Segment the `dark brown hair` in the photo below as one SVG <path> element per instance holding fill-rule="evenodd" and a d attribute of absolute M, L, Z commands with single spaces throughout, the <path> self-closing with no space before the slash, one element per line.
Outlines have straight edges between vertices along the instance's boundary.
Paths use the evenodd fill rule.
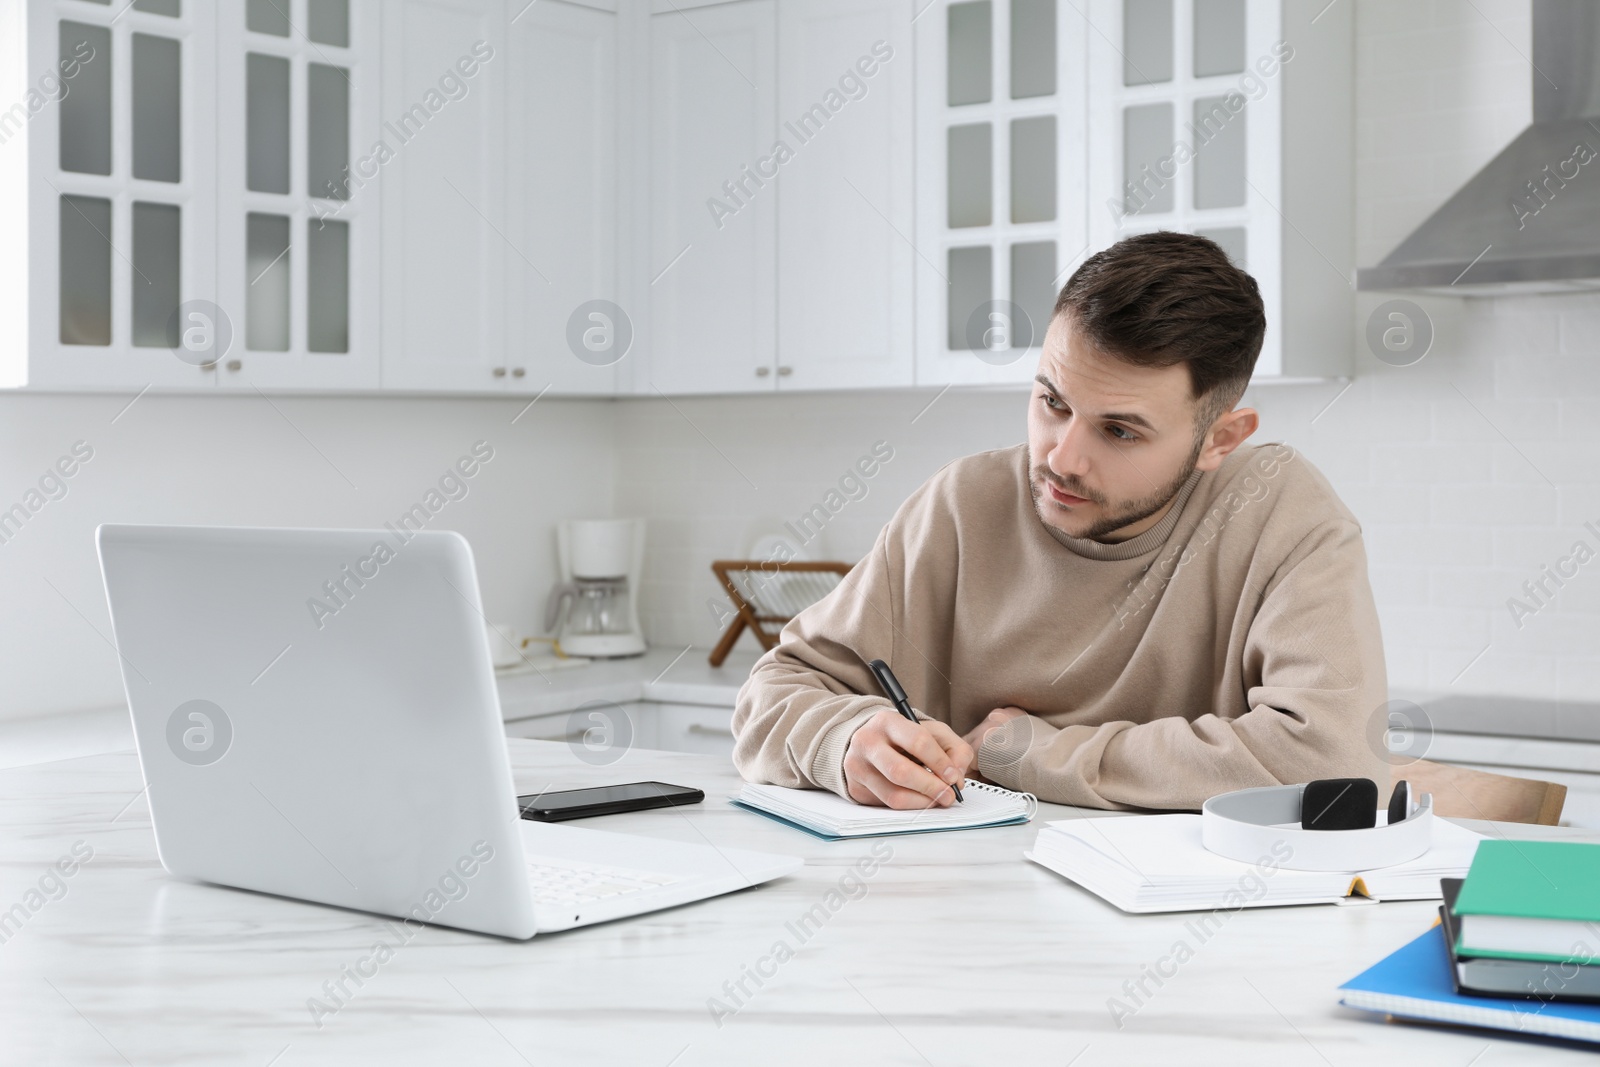
<path fill-rule="evenodd" d="M 1053 315 L 1070 314 L 1074 323 L 1097 348 L 1129 363 L 1154 368 L 1186 363 L 1197 408 L 1197 434 L 1202 433 L 1240 398 L 1250 378 L 1262 345 L 1266 319 L 1256 281 L 1236 266 L 1213 240 L 1193 234 L 1161 231 L 1128 237 L 1088 258 L 1073 274 L 1059 294 Z"/>

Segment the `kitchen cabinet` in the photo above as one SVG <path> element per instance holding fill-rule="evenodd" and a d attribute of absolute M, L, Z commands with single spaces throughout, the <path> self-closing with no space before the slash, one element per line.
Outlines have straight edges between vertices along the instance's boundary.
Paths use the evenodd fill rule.
<path fill-rule="evenodd" d="M 745 0 L 695 9 L 659 2 L 651 19 L 651 238 L 649 255 L 650 335 L 643 393 L 722 393 L 910 385 L 913 380 L 913 70 L 909 6 L 891 0 Z"/>
<path fill-rule="evenodd" d="M 310 3 L 295 9 L 273 0 L 227 0 L 217 5 L 217 52 L 233 59 L 219 65 L 217 82 L 216 223 L 216 301 L 230 322 L 232 349 L 209 369 L 222 389 L 371 389 L 379 385 L 379 225 L 376 152 L 356 139 L 378 128 L 380 17 L 377 3 Z"/>
<path fill-rule="evenodd" d="M 384 171 L 384 388 L 409 391 L 612 394 L 620 355 L 591 344 L 580 359 L 569 340 L 569 322 L 580 316 L 579 338 L 604 337 L 624 350 L 629 329 L 611 320 L 600 328 L 581 311 L 592 301 L 616 302 L 617 13 L 604 6 L 551 1 L 530 5 L 490 0 L 401 0 L 386 8 L 384 105 L 391 133 L 430 102 L 438 108 L 398 149 Z"/>
<path fill-rule="evenodd" d="M 775 0 L 745 0 L 689 9 L 659 3 L 649 21 L 650 236 L 644 270 L 648 274 L 649 330 L 644 379 L 636 387 L 643 393 L 733 393 L 772 390 L 776 369 L 776 182 L 755 173 L 771 155 L 776 129 L 777 22 Z"/>
<path fill-rule="evenodd" d="M 402 116 L 385 127 L 391 131 L 422 102 L 437 102 L 438 110 L 384 169 L 384 388 L 401 390 L 612 395 L 633 327 L 610 310 L 618 305 L 618 157 L 618 13 L 604 3 L 517 3 L 500 0 L 401 0 L 387 9 L 385 25 L 384 114 Z"/>
<path fill-rule="evenodd" d="M 507 235 L 506 113 L 509 96 L 505 4 L 500 0 L 396 0 L 387 5 L 383 26 L 383 129 L 392 153 L 379 178 L 383 221 L 382 310 L 383 386 L 392 389 L 430 391 L 507 389 L 514 380 L 507 366 L 507 259 L 514 254 Z"/>
<path fill-rule="evenodd" d="M 508 721 L 505 728 L 508 736 L 582 744 L 587 731 L 594 728 L 615 729 L 617 724 L 611 721 L 619 710 L 627 715 L 632 731 L 631 747 L 727 756 L 731 760 L 734 740 L 731 729 L 732 707 L 636 700 L 615 704 L 604 704 L 600 709 L 607 717 L 591 722 L 586 716 L 568 711 Z"/>
<path fill-rule="evenodd" d="M 811 0 L 778 5 L 778 143 L 792 149 L 792 159 L 773 167 L 777 209 L 777 385 L 779 389 L 837 389 L 907 385 L 913 383 L 915 253 L 908 239 L 914 230 L 914 59 L 911 41 L 911 4 L 858 0 Z"/>
<path fill-rule="evenodd" d="M 618 14 L 612 8 L 555 1 L 525 6 L 514 1 L 505 62 L 509 91 L 505 270 L 508 288 L 507 363 L 513 390 L 609 395 L 615 391 L 622 360 L 636 354 L 634 330 L 618 286 Z"/>
<path fill-rule="evenodd" d="M 1256 381 L 1347 375 L 1353 338 L 1352 12 L 1312 0 L 1097 0 L 1081 7 L 1059 6 L 1051 0 L 940 0 L 918 19 L 918 383 L 1029 381 L 1056 293 L 1083 258 L 1130 234 L 1165 229 L 1202 233 L 1219 242 L 1260 284 L 1269 322 Z"/>
<path fill-rule="evenodd" d="M 731 727 L 732 709 L 725 706 L 708 706 L 670 703 L 654 704 L 657 747 L 667 750 L 722 756 L 731 761 L 734 743 L 734 739 Z"/>
<path fill-rule="evenodd" d="M 601 702 L 597 707 L 602 715 L 592 718 L 581 709 L 508 721 L 505 725 L 506 736 L 563 742 L 581 746 L 590 730 L 614 731 L 620 726 L 614 719 L 619 711 L 627 717 L 632 736 L 628 746 L 649 749 L 660 748 L 658 722 L 653 705 L 648 702 L 635 700 L 616 704 Z M 611 745 L 616 735 L 611 733 L 602 743 Z"/>
<path fill-rule="evenodd" d="M 917 88 L 918 260 L 916 264 L 917 385 L 1031 382 L 1058 289 L 1090 250 L 1086 227 L 1086 181 L 1093 160 L 1086 149 L 1087 27 L 1077 8 L 1047 0 L 936 0 L 917 20 Z"/>
<path fill-rule="evenodd" d="M 1089 60 L 1090 245 L 1100 249 L 1129 234 L 1164 229 L 1198 232 L 1214 239 L 1259 282 L 1269 325 L 1256 372 L 1257 381 L 1348 375 L 1354 340 L 1353 276 L 1353 14 L 1350 5 L 1327 5 L 1325 0 L 1092 0 Z"/>
<path fill-rule="evenodd" d="M 25 326 L 27 345 L 0 352 L 0 384 L 79 388 L 334 390 L 602 395 L 712 394 L 1028 381 L 1060 285 L 1085 256 L 1127 234 L 1168 227 L 1211 235 L 1259 279 L 1270 322 L 1257 381 L 1345 375 L 1352 346 L 1352 10 L 1317 0 L 943 0 L 650 0 L 232 0 L 99 5 L 76 0 L 32 0 L 0 9 L 18 99 L 83 49 L 69 86 L 0 136 L 26 139 L 27 152 L 0 152 L 0 213 L 29 239 L 1 261 L 0 316 Z M 181 349 L 232 336 L 223 359 Z"/>
<path fill-rule="evenodd" d="M 7 323 L 0 384 L 69 388 L 212 388 L 216 373 L 174 356 L 178 307 L 182 300 L 203 300 L 215 308 L 217 154 L 211 138 L 216 128 L 217 20 L 225 12 L 210 3 L 141 11 L 37 0 L 0 10 L 0 70 L 7 71 L 0 124 L 0 198 L 8 240 L 0 273 L 0 321 Z"/>
<path fill-rule="evenodd" d="M 61 388 L 304 389 L 372 388 L 378 384 L 377 282 L 378 232 L 375 197 L 361 197 L 351 174 L 351 132 L 376 125 L 379 8 L 374 0 L 288 5 L 257 0 L 225 0 L 213 4 L 145 3 L 111 6 L 36 0 L 6 10 L 16 24 L 7 42 L 25 42 L 21 71 L 37 104 L 4 138 L 26 138 L 28 151 L 8 152 L 0 173 L 0 190 L 28 240 L 7 269 L 6 321 L 26 324 L 27 345 L 8 348 L 0 374 L 5 384 Z"/>

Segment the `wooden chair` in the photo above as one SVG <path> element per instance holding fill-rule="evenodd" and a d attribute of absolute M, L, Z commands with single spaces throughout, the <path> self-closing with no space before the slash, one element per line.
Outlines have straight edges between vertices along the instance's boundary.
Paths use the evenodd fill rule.
<path fill-rule="evenodd" d="M 1405 779 L 1410 785 L 1413 795 L 1432 793 L 1435 814 L 1439 816 L 1557 826 L 1568 788 L 1556 783 L 1497 774 L 1422 760 L 1410 763 L 1394 766 L 1393 780 Z"/>
<path fill-rule="evenodd" d="M 747 626 L 766 651 L 776 646 L 780 627 L 801 610 L 833 590 L 853 567 L 849 563 L 826 561 L 822 562 L 738 560 L 717 560 L 711 566 L 737 612 L 708 658 L 711 666 L 720 666 Z M 763 622 L 777 626 L 770 632 L 762 627 Z"/>

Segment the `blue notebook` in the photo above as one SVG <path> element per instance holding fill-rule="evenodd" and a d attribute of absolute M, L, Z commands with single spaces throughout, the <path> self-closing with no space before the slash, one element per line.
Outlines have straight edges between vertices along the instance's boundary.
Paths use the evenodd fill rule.
<path fill-rule="evenodd" d="M 1340 987 L 1345 992 L 1340 1002 L 1353 1008 L 1390 1014 L 1398 1017 L 1511 1031 L 1518 1033 L 1600 1043 L 1600 1005 L 1546 1001 L 1529 998 L 1500 998 L 1460 995 L 1455 992 L 1442 926 L 1437 925 Z"/>

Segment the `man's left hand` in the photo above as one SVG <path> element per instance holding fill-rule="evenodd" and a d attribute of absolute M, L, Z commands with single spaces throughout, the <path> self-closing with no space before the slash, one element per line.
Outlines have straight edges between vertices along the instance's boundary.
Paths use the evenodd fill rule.
<path fill-rule="evenodd" d="M 1029 714 L 1026 710 L 1013 706 L 993 709 L 973 730 L 967 733 L 963 738 L 976 754 L 979 750 L 988 732 L 1014 719 Z"/>

